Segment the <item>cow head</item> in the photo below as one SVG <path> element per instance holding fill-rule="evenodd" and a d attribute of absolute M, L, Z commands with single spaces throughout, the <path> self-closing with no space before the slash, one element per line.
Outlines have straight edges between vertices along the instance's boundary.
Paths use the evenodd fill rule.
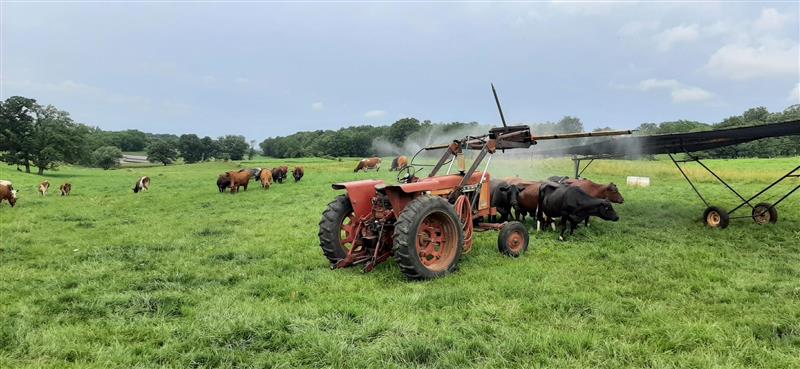
<path fill-rule="evenodd" d="M 11 190 L 11 196 L 9 200 L 8 200 L 10 205 L 13 207 L 14 207 L 17 200 L 17 191 L 15 190 Z"/>
<path fill-rule="evenodd" d="M 606 200 L 603 200 L 600 205 L 598 209 L 598 216 L 602 219 L 612 221 L 618 221 L 619 217 L 616 213 L 612 206 L 610 201 Z"/>
<path fill-rule="evenodd" d="M 614 203 L 618 203 L 620 204 L 624 203 L 624 199 L 617 187 L 614 183 L 610 183 L 605 190 L 605 198 L 610 201 Z"/>
<path fill-rule="evenodd" d="M 519 200 L 519 194 L 522 189 L 519 185 L 504 185 L 499 187 L 500 191 L 504 194 L 508 200 L 509 204 L 513 208 L 518 212 L 520 211 L 519 203 L 518 198 Z"/>

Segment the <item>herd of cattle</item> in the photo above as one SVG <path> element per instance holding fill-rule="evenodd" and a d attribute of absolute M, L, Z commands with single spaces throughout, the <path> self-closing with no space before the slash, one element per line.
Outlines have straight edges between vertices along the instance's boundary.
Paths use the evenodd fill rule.
<path fill-rule="evenodd" d="M 551 177 L 544 181 L 531 181 L 518 178 L 509 178 L 491 181 L 491 206 L 495 207 L 500 215 L 500 221 L 507 221 L 512 215 L 513 209 L 515 220 L 524 221 L 526 215 L 534 216 L 537 226 L 537 230 L 541 230 L 542 226 L 555 226 L 554 219 L 558 218 L 561 229 L 559 238 L 563 240 L 568 225 L 572 235 L 580 222 L 584 222 L 588 226 L 589 216 L 595 216 L 605 220 L 615 221 L 619 219 L 611 204 L 612 202 L 622 204 L 624 200 L 617 187 L 613 182 L 605 185 L 595 183 L 586 179 L 572 179 L 565 177 Z"/>
<path fill-rule="evenodd" d="M 15 190 L 11 181 L 5 180 L 0 180 L 0 203 L 5 200 L 13 207 L 15 206 L 17 199 L 17 190 Z M 44 179 L 38 186 L 38 193 L 42 196 L 46 196 L 50 187 L 50 182 Z M 73 186 L 67 181 L 59 186 L 61 196 L 69 196 Z"/>
<path fill-rule="evenodd" d="M 229 188 L 231 193 L 237 193 L 242 186 L 246 192 L 249 183 L 251 179 L 261 183 L 262 189 L 269 189 L 273 182 L 282 183 L 286 180 L 288 173 L 288 166 L 280 166 L 271 169 L 267 168 L 263 169 L 262 168 L 242 169 L 238 171 L 229 171 L 219 175 L 216 182 L 220 193 Z M 305 173 L 303 167 L 297 165 L 292 172 L 293 177 L 295 182 L 301 181 Z"/>
<path fill-rule="evenodd" d="M 539 231 L 543 227 L 551 226 L 555 227 L 554 219 L 558 218 L 561 227 L 560 238 L 563 240 L 568 224 L 571 235 L 579 223 L 584 222 L 588 225 L 589 216 L 595 216 L 605 220 L 617 221 L 618 217 L 610 203 L 622 204 L 624 200 L 615 184 L 598 184 L 586 179 L 571 179 L 564 177 L 551 177 L 544 181 L 526 180 L 516 177 L 491 181 L 491 206 L 496 208 L 500 216 L 500 222 L 504 222 L 512 218 L 519 221 L 524 221 L 526 216 L 534 217 Z M 286 180 L 289 172 L 287 166 L 280 166 L 273 168 L 257 168 L 229 171 L 219 175 L 216 183 L 220 193 L 229 188 L 231 193 L 237 193 L 242 186 L 246 192 L 250 180 L 259 182 L 263 189 L 269 189 L 273 182 L 282 183 Z M 17 192 L 10 181 L 0 179 L 0 203 L 5 199 L 13 208 L 17 200 Z M 354 171 L 380 170 L 381 158 L 375 157 L 360 160 Z M 150 177 L 142 176 L 136 182 L 133 188 L 134 193 L 148 190 L 150 186 Z M 401 170 L 408 166 L 408 159 L 403 155 L 393 159 L 390 170 Z M 295 182 L 299 182 L 305 174 L 303 167 L 297 165 L 291 172 Z M 68 196 L 73 188 L 68 181 L 58 187 L 62 196 Z M 39 184 L 38 191 L 41 196 L 46 196 L 51 183 L 46 180 Z"/>

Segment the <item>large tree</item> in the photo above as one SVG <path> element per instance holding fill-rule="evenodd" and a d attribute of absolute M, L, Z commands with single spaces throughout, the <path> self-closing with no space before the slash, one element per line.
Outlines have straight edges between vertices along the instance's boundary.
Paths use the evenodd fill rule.
<path fill-rule="evenodd" d="M 219 141 L 220 148 L 223 153 L 227 153 L 232 160 L 242 160 L 250 147 L 246 140 L 244 136 L 236 135 L 227 135 L 220 138 Z"/>
<path fill-rule="evenodd" d="M 92 155 L 93 161 L 93 165 L 102 168 L 106 170 L 119 165 L 119 160 L 123 157 L 123 153 L 118 147 L 114 146 L 104 146 L 94 150 Z"/>
<path fill-rule="evenodd" d="M 79 163 L 88 156 L 87 147 L 84 139 L 90 130 L 86 126 L 74 123 L 67 112 L 59 110 L 50 105 L 43 107 L 34 100 L 18 96 L 14 96 L 2 103 L 2 122 L 0 122 L 0 150 L 4 151 L 3 160 L 11 164 L 24 165 L 26 172 L 30 174 L 30 165 L 37 166 L 39 175 L 43 174 L 45 170 L 53 168 L 62 162 L 71 163 Z"/>
<path fill-rule="evenodd" d="M 147 153 L 148 161 L 153 162 L 159 162 L 166 166 L 166 165 L 170 164 L 176 160 L 178 155 L 177 145 L 172 141 L 162 140 L 158 140 L 151 143 L 147 148 Z"/>
<path fill-rule="evenodd" d="M 193 134 L 185 134 L 180 136 L 178 143 L 178 148 L 180 152 L 180 155 L 186 163 L 196 163 L 204 160 L 204 150 L 203 143 L 197 135 Z"/>
<path fill-rule="evenodd" d="M 3 152 L 2 160 L 10 164 L 24 165 L 26 173 L 30 173 L 30 164 L 29 148 L 32 138 L 35 119 L 35 111 L 42 109 L 36 102 L 36 100 L 18 96 L 13 96 L 0 103 L 0 152 Z"/>

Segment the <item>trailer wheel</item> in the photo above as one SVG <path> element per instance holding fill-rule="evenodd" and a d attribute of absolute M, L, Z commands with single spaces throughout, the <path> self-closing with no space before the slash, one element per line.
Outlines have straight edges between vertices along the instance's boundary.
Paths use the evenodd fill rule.
<path fill-rule="evenodd" d="M 709 206 L 704 212 L 703 218 L 706 225 L 712 228 L 718 228 L 723 229 L 727 227 L 729 223 L 730 219 L 728 213 L 724 210 L 718 207 L 714 206 Z"/>
<path fill-rule="evenodd" d="M 319 232 L 320 246 L 324 254 L 328 259 L 332 265 L 345 258 L 349 251 L 355 238 L 354 228 L 355 224 L 355 216 L 352 205 L 349 199 L 346 195 L 339 195 L 331 202 L 323 213 L 319 226 Z"/>
<path fill-rule="evenodd" d="M 410 279 L 416 280 L 436 278 L 456 271 L 462 252 L 464 241 L 464 236 L 460 221 L 453 207 L 446 199 L 435 196 L 422 195 L 410 202 L 401 213 L 396 223 L 393 238 L 393 253 L 396 261 L 405 275 Z"/>
<path fill-rule="evenodd" d="M 769 203 L 759 203 L 753 208 L 752 212 L 752 216 L 754 220 L 757 224 L 762 225 L 770 223 L 773 224 L 777 222 L 778 216 L 777 209 Z"/>
<path fill-rule="evenodd" d="M 500 232 L 498 238 L 498 249 L 502 254 L 513 257 L 517 257 L 527 251 L 529 243 L 529 233 L 523 224 L 519 222 L 513 221 L 507 223 Z"/>

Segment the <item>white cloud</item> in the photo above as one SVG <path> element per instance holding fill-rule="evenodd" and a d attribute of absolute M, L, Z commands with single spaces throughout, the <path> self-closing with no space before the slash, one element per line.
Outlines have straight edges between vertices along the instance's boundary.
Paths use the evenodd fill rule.
<path fill-rule="evenodd" d="M 238 77 L 236 78 L 235 78 L 234 82 L 238 84 L 246 84 L 250 82 L 251 81 L 247 78 L 243 77 Z"/>
<path fill-rule="evenodd" d="M 671 100 L 674 104 L 691 103 L 696 103 L 708 101 L 714 99 L 714 94 L 706 90 L 699 87 L 687 85 L 673 79 L 646 79 L 633 86 L 627 85 L 612 84 L 611 86 L 615 88 L 641 91 L 646 92 L 664 90 L 670 92 Z"/>
<path fill-rule="evenodd" d="M 697 40 L 699 36 L 698 27 L 695 23 L 688 26 L 682 25 L 667 29 L 653 36 L 657 44 L 657 50 L 663 52 L 670 50 L 674 44 L 684 42 L 691 42 Z"/>
<path fill-rule="evenodd" d="M 715 96 L 713 94 L 703 89 L 698 87 L 688 86 L 683 86 L 672 89 L 671 94 L 672 99 L 673 103 L 687 103 L 702 102 L 710 100 Z"/>
<path fill-rule="evenodd" d="M 712 75 L 728 78 L 734 80 L 744 80 L 763 77 L 779 77 L 796 76 L 800 67 L 800 57 L 797 43 L 790 41 L 780 41 L 772 39 L 760 39 L 759 45 L 729 44 L 718 49 L 709 59 L 705 67 Z"/>
<path fill-rule="evenodd" d="M 680 83 L 676 80 L 672 79 L 667 80 L 651 79 L 643 80 L 637 85 L 641 91 L 648 91 L 656 89 L 671 89 L 679 87 Z"/>
<path fill-rule="evenodd" d="M 311 104 L 311 109 L 315 111 L 320 111 L 324 109 L 324 104 L 321 102 L 316 102 Z"/>
<path fill-rule="evenodd" d="M 793 104 L 800 103 L 800 83 L 799 83 L 795 85 L 795 86 L 790 92 L 788 98 Z"/>
<path fill-rule="evenodd" d="M 383 110 L 371 110 L 363 114 L 364 118 L 371 119 L 379 119 L 385 117 L 387 114 L 387 112 Z"/>
<path fill-rule="evenodd" d="M 636 36 L 642 36 L 643 33 L 647 33 L 655 31 L 659 27 L 660 23 L 659 21 L 634 21 L 625 24 L 618 30 L 617 34 L 621 36 L 635 37 Z"/>
<path fill-rule="evenodd" d="M 760 17 L 753 23 L 754 27 L 760 30 L 768 31 L 777 30 L 781 29 L 790 16 L 781 14 L 773 8 L 762 9 Z"/>

